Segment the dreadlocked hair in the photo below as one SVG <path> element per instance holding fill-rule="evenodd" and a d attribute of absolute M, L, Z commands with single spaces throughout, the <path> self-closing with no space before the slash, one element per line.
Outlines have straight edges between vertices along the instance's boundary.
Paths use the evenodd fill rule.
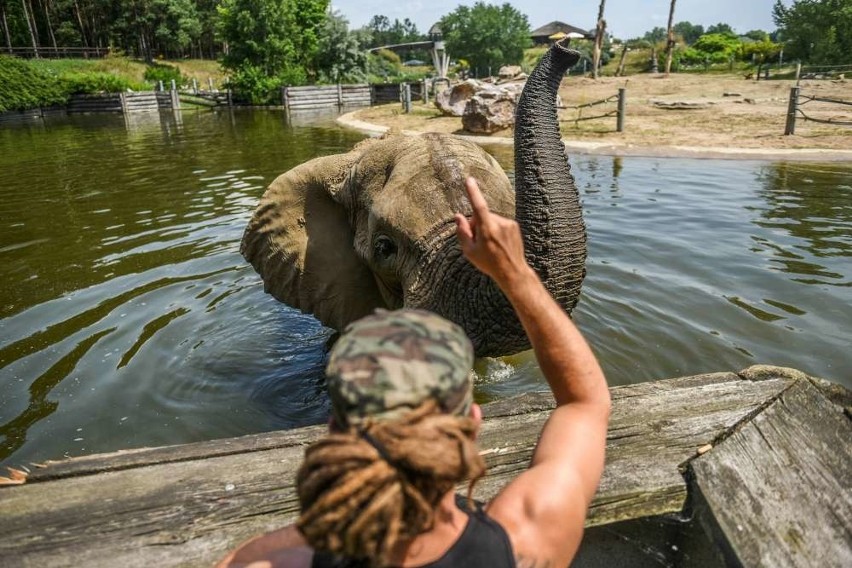
<path fill-rule="evenodd" d="M 374 565 L 383 565 L 398 541 L 411 538 L 431 528 L 434 520 L 434 511 L 444 495 L 463 479 L 469 479 L 468 498 L 472 493 L 474 483 L 485 473 L 485 464 L 473 439 L 476 428 L 474 419 L 442 413 L 434 400 L 429 400 L 399 419 L 395 420 L 369 422 L 358 430 L 351 428 L 346 433 L 334 433 L 309 447 L 297 476 L 297 490 L 302 512 L 296 524 L 311 547 L 349 558 L 368 559 Z M 377 442 L 384 454 L 365 439 L 365 435 Z"/>

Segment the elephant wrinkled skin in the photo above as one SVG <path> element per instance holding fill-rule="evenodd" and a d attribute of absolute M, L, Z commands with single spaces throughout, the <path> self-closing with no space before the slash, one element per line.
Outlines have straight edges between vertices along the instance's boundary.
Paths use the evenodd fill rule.
<path fill-rule="evenodd" d="M 542 59 L 528 81 L 518 106 L 515 146 L 516 190 L 494 158 L 472 142 L 448 135 L 397 136 L 363 141 L 348 153 L 314 159 L 279 176 L 265 192 L 245 232 L 241 252 L 261 275 L 266 291 L 279 300 L 317 317 L 323 324 L 339 330 L 378 307 L 393 309 L 405 306 L 430 310 L 461 324 L 471 338 L 478 356 L 505 355 L 529 348 L 528 340 L 510 305 L 498 288 L 464 259 L 455 238 L 454 212 L 471 213 L 463 185 L 467 175 L 477 178 L 492 211 L 516 219 L 522 228 L 527 257 L 557 301 L 569 313 L 576 303 L 585 270 L 585 236 L 578 196 L 560 137 L 555 104 L 556 92 L 565 70 L 577 60 L 578 54 L 557 43 Z"/>

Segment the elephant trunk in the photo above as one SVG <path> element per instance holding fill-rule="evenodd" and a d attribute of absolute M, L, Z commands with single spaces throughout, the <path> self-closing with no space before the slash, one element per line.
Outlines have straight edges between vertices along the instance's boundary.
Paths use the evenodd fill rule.
<path fill-rule="evenodd" d="M 451 223 L 420 243 L 422 254 L 416 276 L 406 287 L 404 304 L 409 307 L 429 310 L 459 324 L 466 332 L 478 357 L 495 357 L 519 352 L 530 348 L 529 340 L 509 301 L 492 280 L 480 272 L 464 258 L 455 236 L 455 224 Z"/>
<path fill-rule="evenodd" d="M 515 139 L 515 171 L 516 219 L 522 230 L 527 260 L 539 275 L 545 286 L 564 310 L 569 313 L 576 306 L 585 272 L 586 236 L 578 194 L 561 138 L 556 106 L 556 95 L 564 73 L 579 60 L 580 54 L 563 44 L 564 40 L 554 44 L 541 60 L 529 78 L 519 101 L 516 114 Z"/>

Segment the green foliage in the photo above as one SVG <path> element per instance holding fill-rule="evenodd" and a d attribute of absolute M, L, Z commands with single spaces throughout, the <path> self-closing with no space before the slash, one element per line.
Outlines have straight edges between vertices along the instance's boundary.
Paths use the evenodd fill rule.
<path fill-rule="evenodd" d="M 660 27 L 655 27 L 650 31 L 645 33 L 645 34 L 641 39 L 651 44 L 655 44 L 667 41 L 667 29 Z"/>
<path fill-rule="evenodd" d="M 440 25 L 448 52 L 454 56 L 467 59 L 473 68 L 477 68 L 484 73 L 489 66 L 494 73 L 502 65 L 522 63 L 524 50 L 531 45 L 529 24 L 526 16 L 506 2 L 500 6 L 488 5 L 481 1 L 475 3 L 473 7 L 460 6 L 441 20 Z"/>
<path fill-rule="evenodd" d="M 735 36 L 720 33 L 704 34 L 691 46 L 679 53 L 679 61 L 686 64 L 723 63 L 728 62 L 733 58 L 739 55 L 741 51 L 742 42 Z"/>
<path fill-rule="evenodd" d="M 350 32 L 348 28 L 348 22 L 338 11 L 329 14 L 319 36 L 319 42 L 316 60 L 316 66 L 320 82 L 334 83 L 341 82 L 362 82 L 366 80 L 367 62 L 367 55 L 360 41 L 369 40 L 369 35 Z"/>
<path fill-rule="evenodd" d="M 95 72 L 93 73 L 71 73 L 65 74 L 60 77 L 60 82 L 65 92 L 69 94 L 87 94 L 107 92 L 110 93 L 123 92 L 129 90 L 144 90 L 146 86 L 135 83 L 124 77 L 107 73 Z"/>
<path fill-rule="evenodd" d="M 407 18 L 400 22 L 397 18 L 391 23 L 390 19 L 383 15 L 375 15 L 368 24 L 363 31 L 369 34 L 369 39 L 364 45 L 368 47 L 378 47 L 423 41 L 427 39 L 426 35 L 419 32 L 416 25 Z M 421 49 L 412 49 L 404 52 L 401 57 L 403 60 L 418 59 L 428 59 L 428 51 Z"/>
<path fill-rule="evenodd" d="M 761 64 L 772 60 L 779 55 L 782 46 L 769 40 L 767 34 L 762 41 L 756 41 L 751 43 L 743 44 L 742 49 L 742 54 L 744 58 L 749 59 L 753 57 L 757 63 Z"/>
<path fill-rule="evenodd" d="M 67 94 L 63 89 L 56 77 L 32 67 L 24 61 L 14 58 L 0 55 L 0 112 L 11 110 L 21 110 L 64 103 L 67 99 Z"/>
<path fill-rule="evenodd" d="M 773 18 L 779 29 L 779 39 L 785 44 L 785 52 L 792 58 L 797 58 L 808 63 L 828 65 L 835 64 L 848 64 L 852 58 L 852 0 L 796 0 L 788 7 L 778 0 L 773 9 Z"/>
<path fill-rule="evenodd" d="M 674 33 L 680 36 L 687 45 L 691 45 L 697 41 L 705 32 L 702 25 L 694 25 L 690 22 L 684 21 L 674 24 L 673 29 Z"/>
<path fill-rule="evenodd" d="M 148 66 L 145 71 L 144 76 L 145 81 L 155 84 L 162 80 L 164 86 L 169 86 L 173 79 L 179 87 L 187 82 L 177 67 L 169 65 L 156 63 Z"/>
<path fill-rule="evenodd" d="M 224 0 L 219 6 L 219 29 L 221 36 L 229 45 L 229 51 L 222 63 L 227 69 L 238 70 L 251 74 L 258 67 L 268 77 L 274 77 L 286 72 L 306 75 L 315 73 L 311 67 L 318 52 L 320 33 L 327 14 L 328 0 Z"/>
<path fill-rule="evenodd" d="M 231 75 L 229 86 L 234 92 L 234 96 L 237 101 L 255 105 L 263 105 L 276 104 L 281 99 L 279 94 L 282 83 L 280 78 L 268 76 L 262 68 L 245 62 Z"/>
<path fill-rule="evenodd" d="M 711 35 L 716 34 L 729 36 L 736 37 L 736 34 L 733 29 L 729 24 L 723 23 L 719 23 L 708 27 L 705 33 Z"/>

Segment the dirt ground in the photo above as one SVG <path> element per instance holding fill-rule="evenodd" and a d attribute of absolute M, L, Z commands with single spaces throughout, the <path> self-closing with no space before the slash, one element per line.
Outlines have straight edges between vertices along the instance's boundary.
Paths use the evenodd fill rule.
<path fill-rule="evenodd" d="M 611 97 L 623 86 L 627 91 L 625 132 L 617 133 L 615 117 L 575 122 L 578 110 L 564 109 L 559 111 L 564 137 L 568 140 L 596 142 L 621 146 L 652 147 L 680 146 L 714 148 L 787 149 L 829 149 L 852 150 L 852 126 L 825 125 L 798 119 L 795 136 L 784 136 L 789 94 L 794 82 L 782 80 L 754 81 L 739 75 L 713 75 L 673 74 L 669 77 L 646 74 L 620 78 L 605 77 L 596 81 L 590 78 L 568 77 L 562 83 L 560 93 L 564 106 L 575 106 Z M 442 116 L 434 106 L 418 102 L 410 115 L 403 114 L 398 103 L 360 110 L 354 115 L 357 120 L 401 130 L 426 131 L 463 134 L 460 118 Z M 811 80 L 801 82 L 801 95 L 852 101 L 852 81 Z M 852 122 L 852 107 L 810 101 L 802 108 L 808 115 L 817 118 Z M 583 116 L 601 115 L 616 109 L 615 101 L 581 110 Z M 697 108 L 687 110 L 663 108 L 656 103 L 698 103 Z M 492 134 L 492 137 L 512 137 L 512 130 Z"/>

